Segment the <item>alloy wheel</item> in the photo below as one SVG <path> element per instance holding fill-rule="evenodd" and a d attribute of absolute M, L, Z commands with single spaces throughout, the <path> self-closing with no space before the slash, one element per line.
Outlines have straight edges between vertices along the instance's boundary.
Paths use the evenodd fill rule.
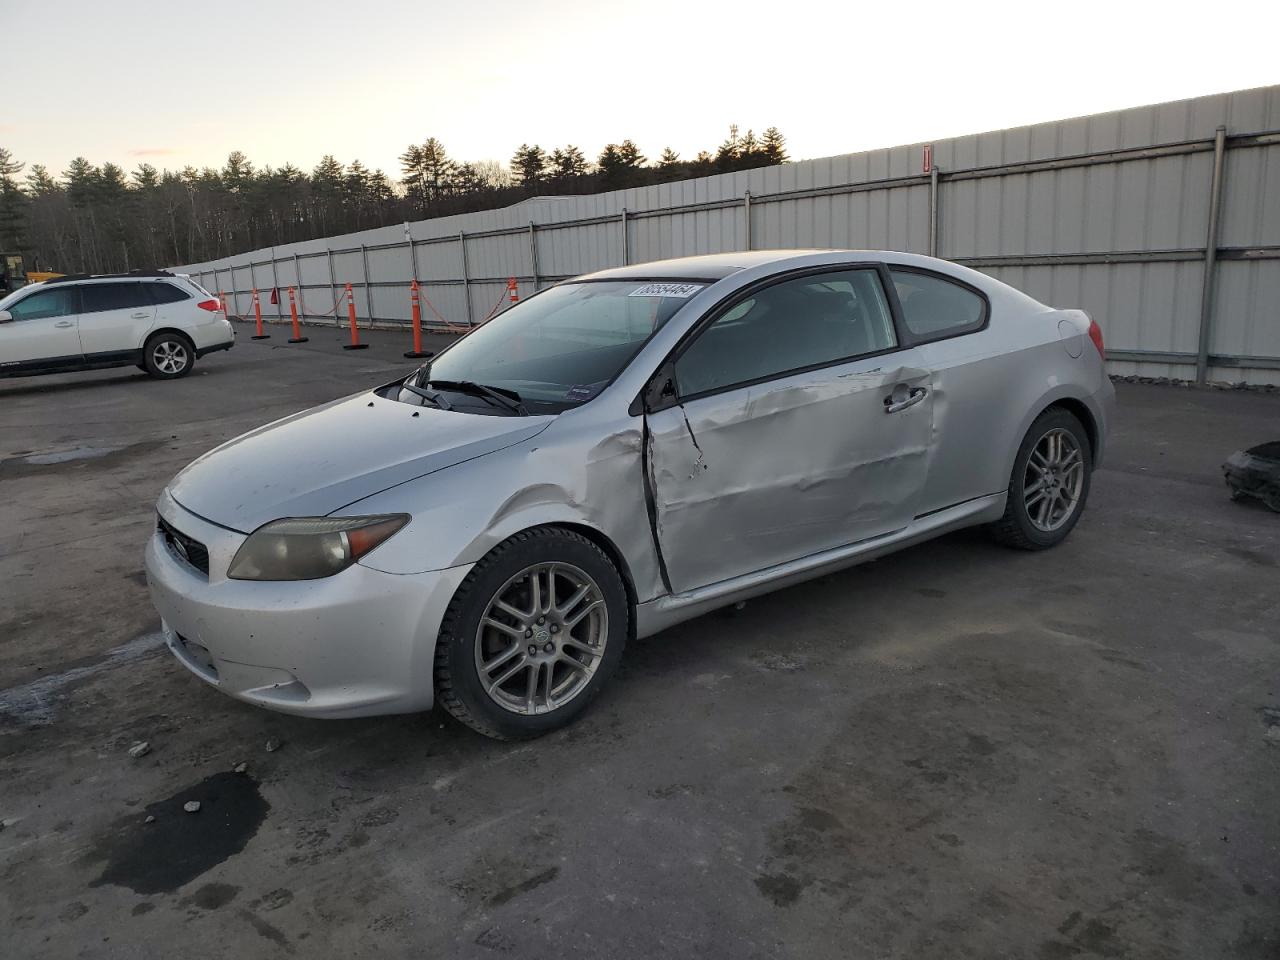
<path fill-rule="evenodd" d="M 1084 483 L 1084 457 L 1078 441 L 1070 431 L 1055 427 L 1044 434 L 1036 443 L 1027 461 L 1023 484 L 1023 498 L 1028 518 L 1035 528 L 1046 533 L 1058 530 L 1069 520 L 1079 505 Z"/>
<path fill-rule="evenodd" d="M 188 362 L 188 352 L 182 343 L 172 340 L 163 340 L 155 345 L 152 352 L 152 358 L 157 369 L 163 373 L 170 374 L 177 374 L 184 370 Z"/>
<path fill-rule="evenodd" d="M 608 638 L 608 610 L 601 587 L 584 570 L 566 563 L 546 562 L 529 566 L 508 580 L 490 600 L 480 621 L 475 638 L 475 663 L 482 687 L 493 701 L 511 712 L 526 715 L 545 714 L 564 705 L 584 691 L 599 667 Z"/>

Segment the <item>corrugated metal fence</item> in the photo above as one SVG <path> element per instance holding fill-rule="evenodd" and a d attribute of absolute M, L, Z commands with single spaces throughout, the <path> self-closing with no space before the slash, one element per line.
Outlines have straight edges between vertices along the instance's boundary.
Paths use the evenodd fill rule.
<path fill-rule="evenodd" d="M 805 247 L 884 248 L 930 253 L 983 270 L 1056 307 L 1083 307 L 1104 325 L 1113 373 L 1280 384 L 1280 87 L 1268 87 L 936 142 L 931 146 L 932 172 L 922 172 L 923 144 L 905 146 L 590 196 L 537 198 L 505 209 L 425 221 L 285 246 L 179 269 L 198 277 L 209 290 L 226 291 L 233 313 L 248 314 L 253 290 L 281 289 L 280 305 L 264 305 L 265 317 L 288 318 L 286 287 L 297 286 L 306 320 L 346 317 L 342 285 L 352 283 L 360 321 L 408 322 L 410 279 L 422 285 L 425 323 L 478 324 L 502 306 L 507 278 L 514 275 L 525 293 L 554 281 L 613 265 L 740 249 Z"/>

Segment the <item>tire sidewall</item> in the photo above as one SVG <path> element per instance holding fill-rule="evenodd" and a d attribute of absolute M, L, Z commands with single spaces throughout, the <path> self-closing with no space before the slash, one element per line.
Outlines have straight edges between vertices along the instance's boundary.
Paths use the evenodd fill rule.
<path fill-rule="evenodd" d="M 509 739 L 521 739 L 536 736 L 567 724 L 583 711 L 610 677 L 620 661 L 630 628 L 630 606 L 622 579 L 613 564 L 597 546 L 574 534 L 549 528 L 529 536 L 519 535 L 501 546 L 496 562 L 481 565 L 473 572 L 474 580 L 465 581 L 446 616 L 438 642 L 444 646 L 453 692 L 478 721 Z M 480 620 L 495 594 L 514 576 L 527 567 L 544 562 L 562 562 L 576 566 L 594 578 L 604 598 L 609 620 L 609 632 L 602 661 L 585 688 L 565 705 L 544 714 L 530 716 L 513 713 L 492 700 L 481 685 L 474 654 L 475 639 Z"/>
<path fill-rule="evenodd" d="M 1008 493 L 1012 514 L 1021 534 L 1037 548 L 1054 547 L 1068 536 L 1083 514 L 1091 487 L 1092 461 L 1092 450 L 1088 435 L 1079 420 L 1072 414 L 1064 410 L 1049 410 L 1034 421 L 1019 447 L 1010 481 Z M 1063 429 L 1069 431 L 1077 442 L 1084 462 L 1082 485 L 1079 499 L 1072 514 L 1065 524 L 1051 532 L 1042 531 L 1031 521 L 1025 504 L 1023 484 L 1029 458 L 1042 437 L 1052 429 Z"/>
<path fill-rule="evenodd" d="M 150 336 L 144 345 L 143 366 L 147 373 L 156 379 L 177 379 L 187 376 L 194 366 L 196 358 L 194 346 L 191 340 L 183 334 L 177 333 L 161 333 Z M 179 344 L 186 350 L 188 358 L 186 365 L 182 370 L 176 373 L 169 373 L 162 371 L 154 364 L 153 352 L 157 345 L 166 341 L 172 341 Z"/>

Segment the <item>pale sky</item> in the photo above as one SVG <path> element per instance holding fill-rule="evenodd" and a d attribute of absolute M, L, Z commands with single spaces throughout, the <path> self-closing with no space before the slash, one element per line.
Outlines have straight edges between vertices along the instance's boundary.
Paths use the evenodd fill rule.
<path fill-rule="evenodd" d="M 399 175 L 397 157 L 407 144 L 436 135 L 455 159 L 507 161 L 520 142 L 579 145 L 592 159 L 606 142 L 633 138 L 651 160 L 668 144 L 688 159 L 722 141 L 731 122 L 758 132 L 774 124 L 785 133 L 793 159 L 822 157 L 1280 82 L 1280 1 L 1219 4 L 1075 0 L 1060 3 L 884 2 L 637 0 L 628 4 L 541 0 L 489 0 L 483 3 L 376 0 L 110 2 L 106 0 L 0 0 L 0 69 L 7 108 L 0 112 L 0 142 L 19 159 L 61 172 L 77 154 L 95 163 L 220 166 L 230 150 L 243 150 L 255 164 L 313 166 L 325 152 Z"/>

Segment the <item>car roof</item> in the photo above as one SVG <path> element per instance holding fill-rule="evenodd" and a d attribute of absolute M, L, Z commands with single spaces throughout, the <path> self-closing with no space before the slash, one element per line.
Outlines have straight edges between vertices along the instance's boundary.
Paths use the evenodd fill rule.
<path fill-rule="evenodd" d="M 177 274 L 166 271 L 133 271 L 126 273 L 93 275 L 79 274 L 71 274 L 52 278 L 41 283 L 50 287 L 68 285 L 121 282 L 152 282 L 179 279 L 190 279 L 186 274 Z"/>
<path fill-rule="evenodd" d="M 783 250 L 760 250 L 713 254 L 654 261 L 624 267 L 610 268 L 586 275 L 583 279 L 599 280 L 618 279 L 694 279 L 719 280 L 745 269 L 775 262 L 780 263 L 818 253 L 830 253 L 836 251 L 813 249 L 787 249 Z"/>

